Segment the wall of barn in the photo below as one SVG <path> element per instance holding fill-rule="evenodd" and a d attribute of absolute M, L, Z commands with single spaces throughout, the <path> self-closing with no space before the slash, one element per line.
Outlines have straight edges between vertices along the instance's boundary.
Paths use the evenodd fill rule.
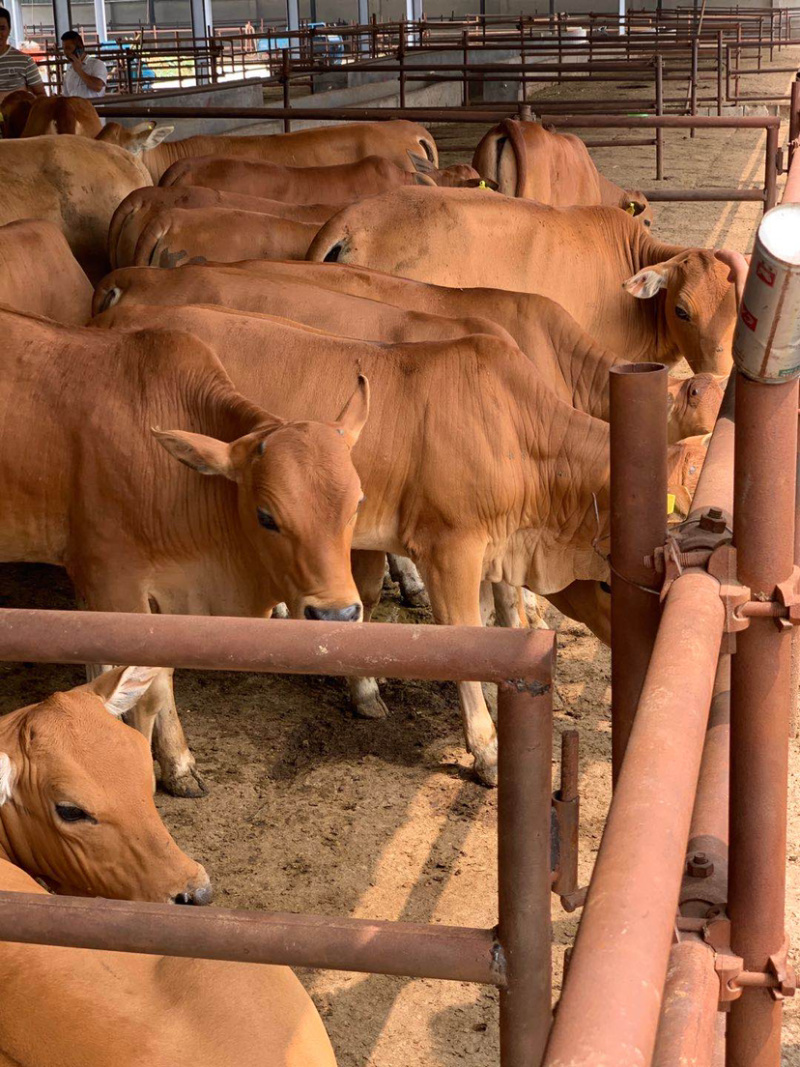
<path fill-rule="evenodd" d="M 173 26 L 189 26 L 189 0 L 107 0 L 106 6 L 110 30 L 150 22 L 149 8 L 155 11 L 156 25 Z M 215 23 L 221 27 L 242 26 L 249 18 L 258 29 L 261 19 L 272 24 L 285 23 L 286 11 L 285 0 L 213 0 Z M 547 0 L 485 0 L 488 14 L 547 13 L 549 9 Z M 332 23 L 339 19 L 350 21 L 356 18 L 357 0 L 316 0 L 317 20 Z M 424 9 L 430 17 L 471 14 L 479 10 L 479 0 L 425 0 Z M 591 11 L 617 13 L 619 0 L 556 0 L 556 10 L 570 12 Z M 379 21 L 397 20 L 405 16 L 405 0 L 369 0 L 370 13 L 376 15 Z M 52 25 L 52 6 L 48 3 L 31 3 L 22 1 L 23 16 L 26 26 Z M 90 28 L 94 25 L 93 7 L 91 3 L 77 3 L 72 0 L 73 23 Z M 301 18 L 311 18 L 311 0 L 300 0 Z M 748 5 L 770 9 L 772 0 L 748 0 Z M 707 0 L 707 9 L 730 5 L 730 0 Z M 686 0 L 663 0 L 664 6 L 685 5 Z M 637 9 L 655 6 L 654 0 L 646 3 L 636 0 Z M 776 2 L 774 6 L 786 6 Z"/>

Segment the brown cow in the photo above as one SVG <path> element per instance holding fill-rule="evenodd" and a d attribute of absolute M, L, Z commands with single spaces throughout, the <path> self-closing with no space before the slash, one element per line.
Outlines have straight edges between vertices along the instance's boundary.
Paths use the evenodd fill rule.
<path fill-rule="evenodd" d="M 434 139 L 424 126 L 404 120 L 390 120 L 378 122 L 350 123 L 312 128 L 289 133 L 262 136 L 200 135 L 164 143 L 144 153 L 143 160 L 154 182 L 158 182 L 166 170 L 176 161 L 192 157 L 215 155 L 231 158 L 260 160 L 295 167 L 315 167 L 354 162 L 369 156 L 380 156 L 390 160 L 405 170 L 413 170 L 408 153 L 420 154 L 438 167 L 438 153 Z M 128 135 L 119 124 L 110 122 L 100 137 L 113 143 L 124 144 Z"/>
<path fill-rule="evenodd" d="M 5 507 L 0 528 L 0 560 L 47 562 L 67 568 L 80 602 L 93 610 L 262 616 L 284 601 L 294 616 L 349 621 L 360 617 L 361 607 L 350 569 L 350 544 L 361 491 L 350 453 L 367 416 L 370 391 L 362 378 L 337 421 L 286 423 L 236 392 L 216 357 L 195 338 L 166 330 L 123 333 L 63 326 L 0 309 L 0 325 L 6 354 L 0 369 L 0 484 Z M 179 795 L 199 795 L 203 790 L 190 757 L 174 763 L 164 737 L 155 739 L 165 787 Z M 171 680 L 166 672 L 137 708 L 137 726 L 149 735 L 159 708 L 172 705 Z M 203 480 L 170 457 L 183 459 L 203 453 Z M 31 427 L 48 427 L 37 447 L 30 447 Z"/>
<path fill-rule="evenodd" d="M 27 89 L 18 89 L 4 95 L 0 101 L 0 116 L 2 120 L 2 139 L 9 139 L 21 137 L 32 106 L 37 96 Z"/>
<path fill-rule="evenodd" d="M 483 178 L 494 180 L 499 191 L 508 196 L 529 198 L 555 207 L 600 205 L 620 208 L 650 227 L 652 214 L 647 200 L 640 191 L 623 189 L 599 173 L 583 141 L 571 134 L 560 134 L 537 123 L 507 119 L 486 133 L 476 149 L 472 164 Z"/>
<path fill-rule="evenodd" d="M 407 309 L 380 302 L 380 293 L 373 289 L 371 298 L 326 290 L 317 265 L 271 264 L 264 274 L 254 272 L 257 264 L 186 266 L 166 277 L 159 269 L 134 267 L 114 271 L 98 286 L 93 306 L 94 315 L 115 307 L 129 312 L 112 320 L 130 325 L 138 320 L 134 305 L 176 306 L 211 304 L 267 316 L 279 316 L 278 328 L 289 319 L 340 336 L 381 342 L 442 341 L 480 332 L 514 339 L 533 363 L 545 384 L 560 398 L 597 418 L 608 419 L 608 369 L 624 360 L 592 340 L 561 307 L 543 296 L 480 290 L 470 302 L 469 291 L 443 292 L 456 298 L 436 314 L 422 312 L 432 287 L 386 276 L 386 281 L 404 284 L 408 291 Z M 712 430 L 722 398 L 722 385 L 714 376 L 707 374 L 669 381 L 668 435 L 671 443 Z M 271 318 L 261 318 L 265 346 L 275 343 L 270 337 Z M 484 318 L 464 317 L 471 303 Z M 325 266 L 323 273 L 355 270 Z M 224 361 L 225 347 L 223 343 L 217 352 Z M 151 321 L 151 316 L 139 316 L 142 321 Z"/>
<path fill-rule="evenodd" d="M 115 250 L 116 266 L 154 266 L 170 268 L 188 263 L 212 260 L 223 262 L 254 258 L 302 260 L 319 228 L 319 223 L 303 222 L 264 213 L 219 207 L 198 209 L 175 208 L 156 208 L 144 214 L 142 227 L 129 260 L 130 243 L 118 242 Z M 135 217 L 128 229 L 135 234 Z"/>
<path fill-rule="evenodd" d="M 445 186 L 478 184 L 480 176 L 469 167 L 452 167 L 441 171 L 411 155 L 418 172 L 411 173 L 388 159 L 372 156 L 350 163 L 316 167 L 289 167 L 262 161 L 208 156 L 179 160 L 166 171 L 159 182 L 161 186 L 201 186 L 222 191 L 233 192 L 296 204 L 339 203 L 342 207 L 363 198 L 406 185 L 428 186 L 438 184 Z"/>
<path fill-rule="evenodd" d="M 340 208 L 336 205 L 295 205 L 234 193 L 227 193 L 201 187 L 182 187 L 162 188 L 157 186 L 137 189 L 127 196 L 114 214 L 109 227 L 108 252 L 112 267 L 133 263 L 138 240 L 144 228 L 160 210 L 174 208 L 191 209 L 222 208 L 260 213 L 304 223 L 313 223 L 317 229 Z"/>
<path fill-rule="evenodd" d="M 90 138 L 95 138 L 103 128 L 99 115 L 89 100 L 81 97 L 53 96 L 36 98 L 31 108 L 21 136 L 25 138 L 53 134 L 72 134 Z"/>
<path fill-rule="evenodd" d="M 74 135 L 48 136 L 0 142 L 0 225 L 20 219 L 35 218 L 48 220 L 56 224 L 67 240 L 74 255 L 92 281 L 98 281 L 108 270 L 106 246 L 109 225 L 114 212 L 120 203 L 134 188 L 151 184 L 148 173 L 131 154 L 117 147 Z"/>
<path fill-rule="evenodd" d="M 486 286 L 539 293 L 559 302 L 589 334 L 633 361 L 656 360 L 673 365 L 683 356 L 695 372 L 728 373 L 731 367 L 731 344 L 735 318 L 734 289 L 727 280 L 728 271 L 712 251 L 657 243 L 631 216 L 611 208 L 553 208 L 523 199 L 510 199 L 488 190 L 403 188 L 350 205 L 323 226 L 308 251 L 310 261 L 358 264 L 414 279 L 456 288 Z"/>
<path fill-rule="evenodd" d="M 198 1067 L 237 1067 L 267 1063 L 272 1067 L 335 1067 L 335 1059 L 321 1020 L 296 977 L 286 968 L 5 942 L 0 950 L 0 980 L 3 990 L 0 1063 L 46 1067 L 173 1067 L 179 1061 Z M 47 895 L 40 881 L 61 893 L 161 902 L 200 903 L 210 900 L 210 885 L 205 870 L 182 853 L 162 823 L 152 799 L 152 759 L 143 738 L 115 718 L 141 698 L 158 672 L 150 668 L 117 668 L 88 685 L 54 695 L 0 719 L 0 891 Z"/>
<path fill-rule="evenodd" d="M 409 557 L 420 569 L 437 623 L 481 625 L 479 588 L 483 579 L 525 587 L 544 595 L 561 591 L 577 580 L 607 580 L 608 566 L 596 547 L 608 525 L 608 425 L 565 403 L 544 385 L 533 364 L 509 341 L 484 335 L 411 345 L 373 345 L 272 323 L 269 344 L 265 344 L 261 319 L 215 308 L 163 308 L 160 316 L 206 339 L 223 354 L 225 366 L 240 389 L 290 416 L 299 411 L 319 412 L 332 398 L 340 399 L 344 384 L 357 368 L 372 381 L 375 410 L 353 455 L 365 493 L 352 544 L 362 552 L 357 576 L 365 615 L 368 619 L 382 587 L 385 551 Z M 466 682 L 460 686 L 466 741 L 480 779 L 492 785 L 496 780 L 496 738 L 479 685 Z M 374 680 L 358 679 L 353 692 L 357 709 L 370 717 L 385 714 Z M 671 448 L 671 471 L 681 479 L 699 474 L 698 450 L 693 446 L 691 471 L 685 472 L 686 447 Z M 135 308 L 106 312 L 97 325 L 136 325 L 143 312 Z M 156 318 L 156 308 L 147 309 L 148 322 Z M 185 754 L 176 751 L 171 758 L 178 763 Z"/>
<path fill-rule="evenodd" d="M 0 228 L 0 302 L 16 310 L 44 316 L 66 324 L 84 324 L 91 311 L 92 285 L 76 260 L 62 232 L 54 223 L 42 220 L 27 219 L 6 224 Z"/>

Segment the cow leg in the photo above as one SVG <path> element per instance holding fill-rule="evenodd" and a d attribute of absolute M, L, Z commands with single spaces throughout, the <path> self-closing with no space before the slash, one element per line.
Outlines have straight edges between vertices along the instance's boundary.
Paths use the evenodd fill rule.
<path fill-rule="evenodd" d="M 351 556 L 352 574 L 363 605 L 363 621 L 368 622 L 374 609 L 379 602 L 382 588 L 385 560 L 385 555 L 381 552 L 355 551 Z M 378 683 L 375 678 L 350 678 L 348 681 L 352 706 L 356 714 L 362 717 L 376 719 L 388 717 L 388 710 L 380 695 Z"/>
<path fill-rule="evenodd" d="M 401 600 L 407 606 L 418 608 L 428 607 L 428 598 L 425 587 L 415 566 L 408 558 L 389 554 L 387 558 L 391 577 L 400 586 Z"/>
<path fill-rule="evenodd" d="M 154 754 L 161 768 L 161 783 L 166 792 L 178 797 L 195 798 L 206 795 L 208 790 L 196 767 L 194 756 L 189 749 L 176 707 L 173 686 L 173 669 L 161 671 L 139 704 L 150 698 L 145 714 L 150 714 L 155 725 L 154 744 Z M 154 687 L 157 691 L 150 695 Z"/>
<path fill-rule="evenodd" d="M 481 626 L 480 596 L 481 574 L 484 550 L 484 545 L 469 546 L 460 543 L 447 546 L 439 545 L 426 561 L 420 561 L 420 567 L 428 592 L 435 621 L 445 625 Z M 489 786 L 497 786 L 497 741 L 496 732 L 479 682 L 463 682 L 458 685 L 462 719 L 467 749 L 474 756 L 474 769 L 479 781 Z"/>
<path fill-rule="evenodd" d="M 159 760 L 163 788 L 174 795 L 182 797 L 200 797 L 208 792 L 196 769 L 194 758 L 188 748 L 175 705 L 172 681 L 173 669 L 163 668 L 131 713 L 131 723 L 147 740 L 155 745 L 155 757 Z M 88 610 L 151 613 L 151 605 L 146 590 L 130 583 L 121 584 L 118 575 L 106 581 L 94 574 L 90 588 L 78 575 L 71 573 L 79 606 Z M 86 672 L 89 679 L 108 669 L 108 665 L 89 665 Z"/>

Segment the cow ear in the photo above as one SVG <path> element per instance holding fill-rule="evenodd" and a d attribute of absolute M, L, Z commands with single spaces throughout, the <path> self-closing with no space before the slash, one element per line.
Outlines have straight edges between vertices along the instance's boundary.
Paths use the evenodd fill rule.
<path fill-rule="evenodd" d="M 429 174 L 435 169 L 429 160 L 416 154 L 409 149 L 407 153 L 417 172 L 424 174 Z"/>
<path fill-rule="evenodd" d="M 669 279 L 670 263 L 662 263 L 644 269 L 622 283 L 622 287 L 631 295 L 639 299 L 648 299 L 653 297 L 662 289 L 667 287 Z"/>
<path fill-rule="evenodd" d="M 16 771 L 15 766 L 9 755 L 4 752 L 0 752 L 0 806 L 6 803 L 12 796 L 14 783 L 16 776 Z"/>
<path fill-rule="evenodd" d="M 162 447 L 180 462 L 202 474 L 210 476 L 219 475 L 235 481 L 236 479 L 232 458 L 230 444 L 204 435 L 182 431 L 161 431 L 153 428 L 151 432 Z"/>
<path fill-rule="evenodd" d="M 159 126 L 152 120 L 135 125 L 129 132 L 129 137 L 121 137 L 123 147 L 132 154 L 136 155 L 154 148 L 174 130 L 174 126 Z"/>
<path fill-rule="evenodd" d="M 492 179 L 478 178 L 463 179 L 459 184 L 461 187 L 470 188 L 487 188 L 496 191 L 500 188 L 498 182 Z"/>
<path fill-rule="evenodd" d="M 621 198 L 620 203 L 620 207 L 627 213 L 633 217 L 637 217 L 647 211 L 648 203 L 642 194 L 626 191 Z"/>
<path fill-rule="evenodd" d="M 436 183 L 433 178 L 426 174 L 417 173 L 413 175 L 414 184 L 427 187 L 436 186 Z"/>
<path fill-rule="evenodd" d="M 129 667 L 119 667 L 103 673 L 84 687 L 100 697 L 108 711 L 118 719 L 132 708 L 144 695 L 159 672 L 164 668 L 152 667 L 131 666 Z"/>
<path fill-rule="evenodd" d="M 355 444 L 368 418 L 370 403 L 370 388 L 368 380 L 365 375 L 359 375 L 357 387 L 340 413 L 336 421 L 340 427 L 349 437 L 351 446 Z"/>

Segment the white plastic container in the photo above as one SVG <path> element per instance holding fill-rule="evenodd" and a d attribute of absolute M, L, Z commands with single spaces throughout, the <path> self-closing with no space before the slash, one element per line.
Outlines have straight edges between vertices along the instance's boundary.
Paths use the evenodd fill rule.
<path fill-rule="evenodd" d="M 765 214 L 759 227 L 734 335 L 733 356 L 737 368 L 749 378 L 763 383 L 777 384 L 800 376 L 800 203 L 787 203 L 774 208 Z"/>

